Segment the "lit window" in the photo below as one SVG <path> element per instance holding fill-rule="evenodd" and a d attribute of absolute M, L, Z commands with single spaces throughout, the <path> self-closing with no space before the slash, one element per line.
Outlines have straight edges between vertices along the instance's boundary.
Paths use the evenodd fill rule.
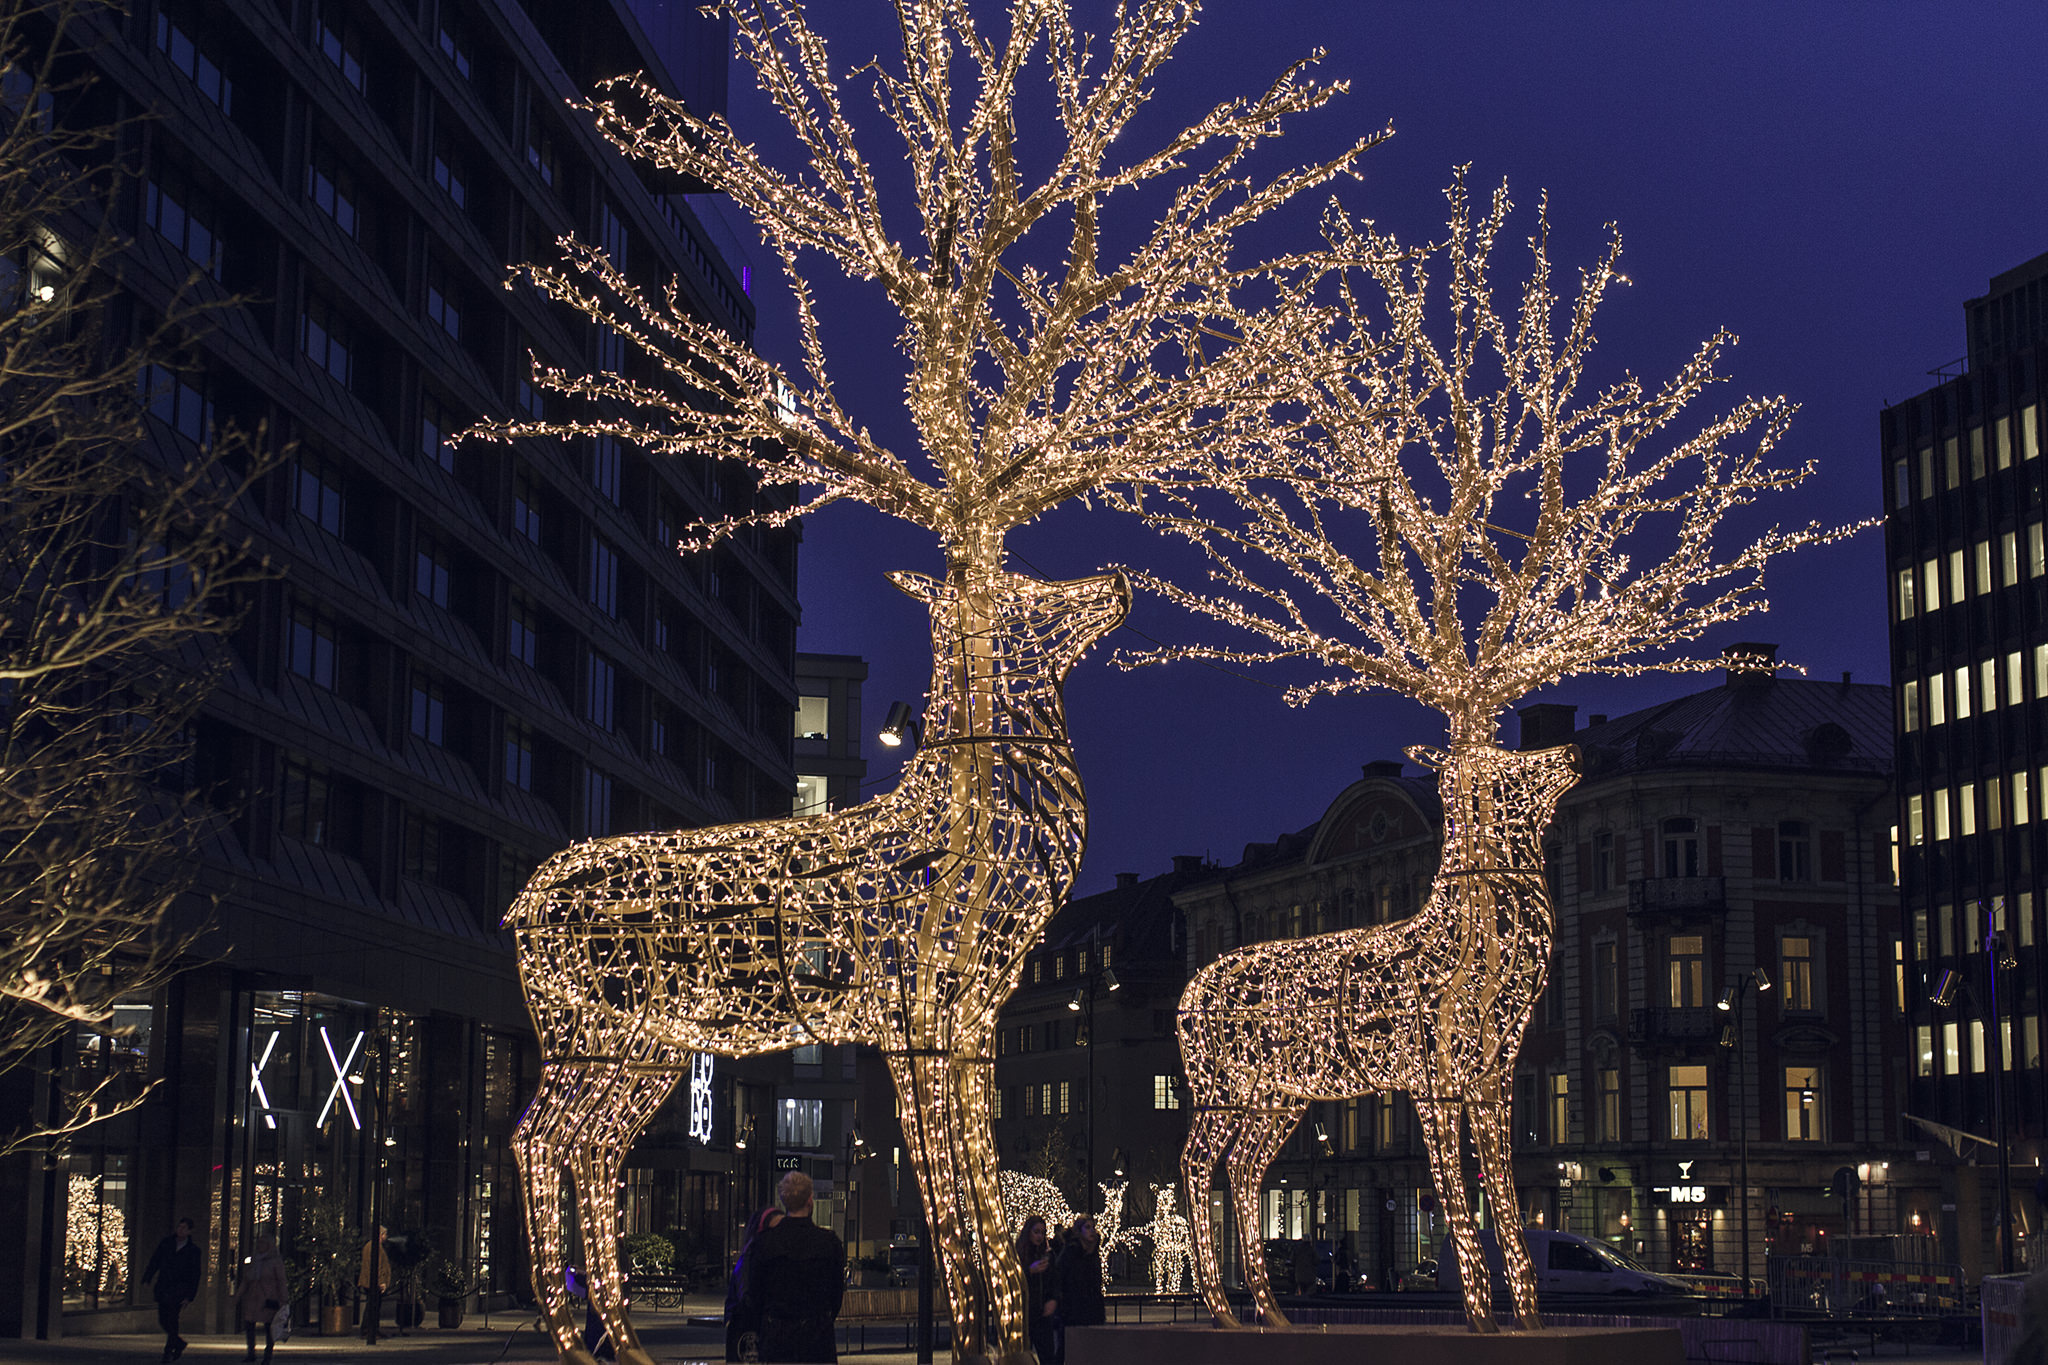
<path fill-rule="evenodd" d="M 1780 957 L 1782 1006 L 1785 1011 L 1808 1012 L 1814 1010 L 1814 980 L 1813 941 L 1809 936 L 1788 936 L 1780 939 Z"/>
<path fill-rule="evenodd" d="M 1153 1106 L 1156 1111 L 1181 1109 L 1180 1079 L 1177 1075 L 1167 1074 L 1155 1074 L 1153 1080 Z"/>
<path fill-rule="evenodd" d="M 1907 811 L 1908 843 L 1912 846 L 1920 846 L 1925 842 L 1924 833 L 1924 798 L 1918 794 L 1912 794 L 1907 797 Z"/>
<path fill-rule="evenodd" d="M 1667 1093 L 1670 1119 L 1668 1137 L 1675 1141 L 1706 1141 L 1711 1136 L 1708 1106 L 1707 1067 L 1703 1065 L 1676 1065 L 1667 1068 Z"/>
<path fill-rule="evenodd" d="M 1932 817 L 1932 838 L 1937 842 L 1947 840 L 1950 836 L 1950 810 L 1948 789 L 1942 788 L 1934 791 L 1930 802 Z"/>
<path fill-rule="evenodd" d="M 1918 732 L 1920 725 L 1920 686 L 1917 680 L 1906 680 L 1902 685 L 1902 720 L 1903 728 L 1906 733 Z"/>
<path fill-rule="evenodd" d="M 1567 1074 L 1560 1072 L 1549 1076 L 1549 1105 L 1550 1139 L 1553 1144 L 1565 1144 L 1570 1142 L 1569 1093 L 1569 1080 Z"/>
<path fill-rule="evenodd" d="M 1948 604 L 1952 606 L 1961 604 L 1966 598 L 1966 583 L 1964 571 L 1964 551 L 1959 548 L 1949 552 L 1946 567 L 1946 575 L 1949 587 Z"/>
<path fill-rule="evenodd" d="M 1928 723 L 1930 727 L 1939 726 L 1946 723 L 1946 699 L 1945 674 L 1937 672 L 1928 677 Z"/>
<path fill-rule="evenodd" d="M 1942 599 L 1939 587 L 1939 561 L 1933 557 L 1923 561 L 1921 570 L 1922 584 L 1921 600 L 1923 604 L 1923 610 L 1932 611 L 1939 609 L 1942 604 Z"/>
<path fill-rule="evenodd" d="M 1971 706 L 1972 693 L 1969 667 L 1965 665 L 1954 669 L 1954 682 L 1953 703 L 1956 720 L 1967 720 L 1972 714 Z"/>
<path fill-rule="evenodd" d="M 1822 1139 L 1822 1115 L 1820 1068 L 1809 1066 L 1792 1066 L 1784 1068 L 1784 1089 L 1785 1139 L 1797 1141 L 1817 1141 Z"/>
<path fill-rule="evenodd" d="M 1975 574 L 1976 592 L 1980 595 L 1991 593 L 1993 586 L 1991 567 L 1991 544 L 1988 539 L 1974 542 L 1972 556 Z"/>
<path fill-rule="evenodd" d="M 1608 1067 L 1599 1070 L 1601 1130 L 1600 1139 L 1609 1142 L 1619 1142 L 1624 1140 L 1619 1073 L 1618 1068 Z"/>
<path fill-rule="evenodd" d="M 822 696 L 800 696 L 795 717 L 794 737 L 802 740 L 823 741 L 829 738 L 829 699 Z"/>
<path fill-rule="evenodd" d="M 2006 587 L 2016 586 L 2019 580 L 2018 545 L 2017 533 L 2008 531 L 2002 534 L 2000 545 L 2001 586 Z"/>

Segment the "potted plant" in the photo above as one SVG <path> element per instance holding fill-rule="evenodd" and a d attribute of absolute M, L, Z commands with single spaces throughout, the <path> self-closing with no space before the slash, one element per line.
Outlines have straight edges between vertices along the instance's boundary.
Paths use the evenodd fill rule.
<path fill-rule="evenodd" d="M 439 1301 L 439 1327 L 451 1329 L 461 1326 L 466 1308 L 466 1298 L 477 1288 L 477 1277 L 467 1264 L 455 1258 L 436 1254 L 429 1259 L 424 1270 L 424 1288 Z"/>
<path fill-rule="evenodd" d="M 331 1193 L 307 1204 L 296 1243 L 296 1259 L 304 1265 L 306 1286 L 321 1296 L 320 1324 L 323 1335 L 340 1335 L 350 1331 L 350 1294 L 355 1280 L 357 1234 L 350 1217 L 349 1202 L 338 1193 Z"/>
<path fill-rule="evenodd" d="M 432 1244 L 424 1231 L 409 1229 L 388 1237 L 387 1253 L 392 1275 L 392 1289 L 397 1299 L 396 1320 L 401 1331 L 420 1325 L 423 1320 L 422 1278 L 426 1264 L 433 1254 Z"/>
<path fill-rule="evenodd" d="M 673 1273 L 676 1253 L 674 1244 L 664 1237 L 650 1232 L 639 1232 L 627 1235 L 619 1240 L 620 1260 L 629 1277 L 636 1279 L 666 1277 Z"/>

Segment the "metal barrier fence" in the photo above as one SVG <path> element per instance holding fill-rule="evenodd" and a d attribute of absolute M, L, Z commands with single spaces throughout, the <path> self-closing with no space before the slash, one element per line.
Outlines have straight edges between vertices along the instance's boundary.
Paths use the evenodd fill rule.
<path fill-rule="evenodd" d="M 1826 1257 L 1772 1258 L 1769 1271 L 1773 1312 L 1779 1315 L 1866 1315 L 1892 1318 L 1933 1317 L 1958 1313 L 1965 1310 L 1968 1285 L 1959 1265 L 1918 1262 L 1863 1260 Z"/>

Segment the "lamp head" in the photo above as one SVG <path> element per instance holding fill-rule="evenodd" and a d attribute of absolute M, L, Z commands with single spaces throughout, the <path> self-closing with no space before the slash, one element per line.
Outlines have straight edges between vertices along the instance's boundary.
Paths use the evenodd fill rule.
<path fill-rule="evenodd" d="M 1732 1011 L 1738 995 L 1738 988 L 1733 985 L 1722 987 L 1717 1003 L 1717 1007 L 1720 1011 L 1727 1012 Z"/>
<path fill-rule="evenodd" d="M 1759 966 L 1751 969 L 1750 976 L 1758 992 L 1769 992 L 1772 988 L 1772 981 L 1763 967 Z"/>
<path fill-rule="evenodd" d="M 1083 1007 L 1083 996 L 1081 988 L 1076 988 L 1071 998 L 1067 1003 L 1067 1007 L 1070 1011 L 1079 1012 Z"/>
<path fill-rule="evenodd" d="M 892 703 L 877 737 L 885 747 L 897 748 L 909 743 L 913 745 L 917 742 L 916 729 L 918 723 L 910 705 L 900 700 Z"/>
<path fill-rule="evenodd" d="M 1930 996 L 1930 1002 L 1938 1007 L 1947 1008 L 1953 1004 L 1960 985 L 1960 978 L 1953 969 L 1945 969 L 1940 973 L 1934 990 Z"/>
<path fill-rule="evenodd" d="M 1111 992 L 1120 989 L 1120 983 L 1113 969 L 1105 968 L 1102 973 L 1102 978 L 1105 988 Z"/>

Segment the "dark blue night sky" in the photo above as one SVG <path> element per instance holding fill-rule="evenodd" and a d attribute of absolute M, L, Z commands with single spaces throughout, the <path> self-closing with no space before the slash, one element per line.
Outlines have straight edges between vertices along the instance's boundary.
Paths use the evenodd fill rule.
<path fill-rule="evenodd" d="M 1508 179 L 1529 225 L 1538 194 L 1550 192 L 1554 262 L 1566 269 L 1595 258 L 1606 220 L 1621 225 L 1631 279 L 1604 311 L 1599 356 L 1654 383 L 1719 326 L 1739 334 L 1714 411 L 1746 393 L 1786 393 L 1802 406 L 1784 455 L 1820 460 L 1821 473 L 1774 514 L 1787 523 L 1878 515 L 1877 410 L 1930 386 L 1929 370 L 1962 355 L 1961 304 L 1996 274 L 2048 249 L 2048 102 L 2041 99 L 2048 5 L 1535 3 L 1397 3 L 1213 5 L 1165 75 L 1143 132 L 1160 137 L 1228 93 L 1250 93 L 1315 45 L 1329 49 L 1322 74 L 1352 81 L 1351 92 L 1273 145 L 1291 161 L 1323 156 L 1356 133 L 1392 122 L 1397 133 L 1340 192 L 1347 207 L 1419 242 L 1440 231 L 1449 168 L 1470 161 L 1475 189 Z M 1072 677 L 1067 701 L 1093 813 L 1083 892 L 1102 888 L 1118 870 L 1154 874 L 1181 852 L 1234 862 L 1246 843 L 1310 824 L 1365 762 L 1438 737 L 1420 707 L 1382 694 L 1287 708 L 1274 688 L 1193 664 L 1123 673 L 1099 650 Z M 884 583 L 885 569 L 939 567 L 929 538 L 856 508 L 834 508 L 808 521 L 802 552 L 803 649 L 865 655 L 869 729 L 891 699 L 921 696 L 930 665 L 922 610 Z M 1725 628 L 1712 642 L 1771 640 L 1815 677 L 1887 680 L 1880 532 L 1784 561 L 1770 614 Z M 906 448 L 892 314 L 823 261 L 813 270 L 841 362 L 835 378 L 855 414 Z M 1029 566 L 1065 578 L 1117 561 L 1163 564 L 1159 544 L 1127 522 L 1073 506 L 1012 537 Z M 826 30 L 846 67 L 894 46 L 893 10 L 882 0 L 831 0 Z M 1570 681 L 1545 698 L 1617 715 L 1707 684 L 1701 678 Z M 734 69 L 732 117 L 745 136 L 792 158 L 746 70 Z M 754 259 L 762 349 L 787 358 L 792 331 L 764 252 Z M 1142 600 L 1132 622 L 1158 638 L 1187 639 L 1195 624 Z M 1261 247 L 1311 241 L 1315 204 L 1258 238 Z M 886 128 L 867 145 L 895 161 Z M 890 766 L 868 745 L 881 791 Z"/>

